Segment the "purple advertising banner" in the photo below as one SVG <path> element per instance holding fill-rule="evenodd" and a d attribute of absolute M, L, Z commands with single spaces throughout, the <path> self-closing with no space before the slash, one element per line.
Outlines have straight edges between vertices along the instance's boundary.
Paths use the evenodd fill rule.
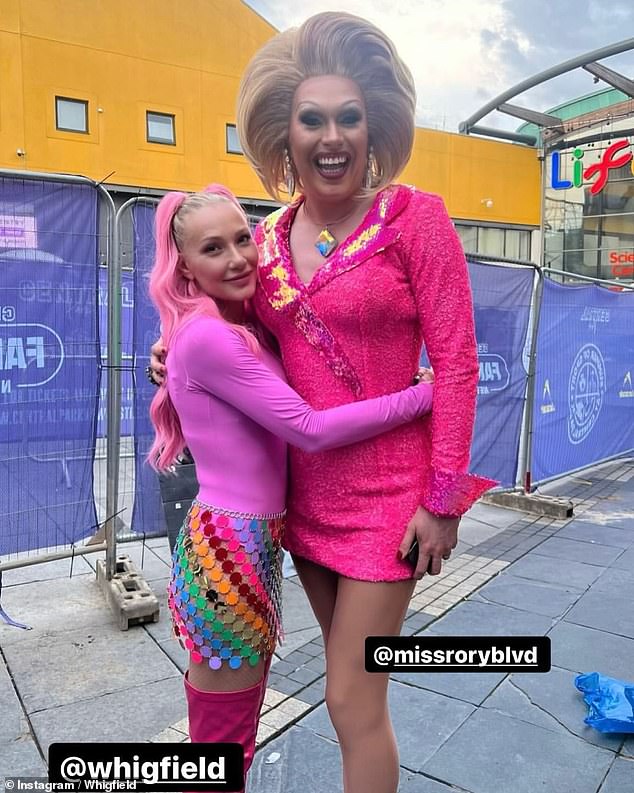
<path fill-rule="evenodd" d="M 95 532 L 96 516 L 93 492 L 93 467 L 100 372 L 97 318 L 97 192 L 89 186 L 6 179 L 0 179 L 0 223 L 3 228 L 25 229 L 33 236 L 37 228 L 37 247 L 31 247 L 31 240 L 4 234 L 0 242 L 0 513 L 3 517 L 0 532 L 0 554 L 68 544 Z"/>

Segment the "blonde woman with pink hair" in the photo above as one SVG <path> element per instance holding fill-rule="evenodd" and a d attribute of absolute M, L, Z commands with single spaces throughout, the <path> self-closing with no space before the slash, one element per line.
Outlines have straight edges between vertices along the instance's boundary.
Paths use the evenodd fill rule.
<path fill-rule="evenodd" d="M 280 543 L 284 533 L 287 472 L 287 443 L 311 454 L 362 441 L 416 419 L 430 410 L 433 386 L 425 382 L 393 394 L 321 410 L 312 409 L 286 382 L 282 364 L 254 323 L 248 302 L 255 292 L 258 252 L 244 213 L 234 196 L 223 186 L 211 185 L 199 194 L 170 193 L 161 200 L 156 213 L 156 254 L 149 290 L 159 312 L 164 343 L 168 346 L 168 377 L 151 404 L 151 416 L 157 434 L 148 459 L 157 470 L 167 471 L 187 445 L 195 461 L 200 489 L 177 539 L 168 596 L 175 632 L 191 656 L 185 686 L 192 742 L 238 742 L 243 746 L 245 775 L 252 761 L 258 722 L 271 657 L 281 630 Z"/>

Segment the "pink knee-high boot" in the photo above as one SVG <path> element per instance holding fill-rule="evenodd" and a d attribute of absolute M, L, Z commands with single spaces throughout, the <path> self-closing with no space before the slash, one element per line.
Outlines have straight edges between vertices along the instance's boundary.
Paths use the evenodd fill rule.
<path fill-rule="evenodd" d="M 189 729 L 190 738 L 193 743 L 234 742 L 242 745 L 244 752 L 244 770 L 245 778 L 254 758 L 257 728 L 268 675 L 256 684 L 246 689 L 225 692 L 203 691 L 193 687 L 185 675 L 184 682 L 188 707 Z"/>

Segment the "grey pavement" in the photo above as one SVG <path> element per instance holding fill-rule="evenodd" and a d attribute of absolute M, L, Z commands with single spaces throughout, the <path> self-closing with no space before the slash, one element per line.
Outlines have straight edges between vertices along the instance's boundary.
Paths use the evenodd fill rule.
<path fill-rule="evenodd" d="M 553 669 L 547 674 L 463 673 L 400 673 L 392 676 L 389 692 L 392 716 L 400 752 L 402 793 L 634 793 L 634 734 L 601 734 L 584 723 L 587 709 L 573 683 L 576 674 L 596 671 L 634 683 L 634 459 L 614 461 L 549 484 L 542 492 L 572 499 L 575 517 L 560 522 L 478 502 L 462 520 L 459 547 L 439 577 L 426 577 L 417 584 L 403 629 L 403 635 L 535 635 L 551 637 Z M 130 555 L 162 603 L 160 621 L 120 631 L 95 580 L 96 554 L 73 560 L 63 560 L 3 572 L 2 606 L 11 617 L 32 627 L 31 631 L 0 624 L 0 779 L 6 776 L 45 776 L 48 745 L 60 741 L 187 741 L 187 719 L 181 678 L 187 658 L 171 635 L 165 594 L 171 560 L 166 538 L 119 545 L 118 552 Z M 248 793 L 340 793 L 342 789 L 338 742 L 324 702 L 325 664 L 320 633 L 297 576 L 284 580 L 285 640 L 274 658 L 258 736 L 259 747 L 250 777 Z"/>

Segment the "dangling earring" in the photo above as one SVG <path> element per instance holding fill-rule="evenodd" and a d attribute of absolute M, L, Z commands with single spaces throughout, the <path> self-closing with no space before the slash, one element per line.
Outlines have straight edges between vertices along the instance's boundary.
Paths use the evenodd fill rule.
<path fill-rule="evenodd" d="M 285 147 L 284 152 L 285 165 L 284 172 L 284 176 L 286 188 L 290 200 L 295 192 L 295 178 L 292 163 L 288 149 Z"/>
<path fill-rule="evenodd" d="M 373 146 L 370 146 L 368 151 L 367 164 L 364 182 L 364 189 L 371 189 L 374 185 L 374 178 L 376 171 L 376 158 L 375 158 Z"/>

